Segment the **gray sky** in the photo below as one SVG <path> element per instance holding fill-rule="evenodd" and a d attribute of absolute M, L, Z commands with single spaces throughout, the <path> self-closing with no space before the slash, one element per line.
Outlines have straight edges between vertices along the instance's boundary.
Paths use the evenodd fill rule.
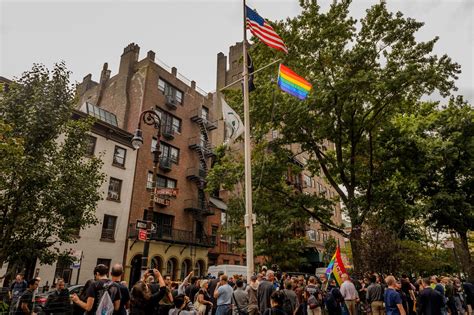
<path fill-rule="evenodd" d="M 217 0 L 209 1 L 195 0 L 85 1 L 70 0 L 46 1 L 0 0 L 0 76 L 11 78 L 30 68 L 33 63 L 43 63 L 50 68 L 54 62 L 65 60 L 72 73 L 72 81 L 79 81 L 90 72 L 97 81 L 104 62 L 108 62 L 113 76 L 118 70 L 118 62 L 124 47 L 132 41 L 141 46 L 140 59 L 150 50 L 156 51 L 156 57 L 168 65 L 177 67 L 179 72 L 191 80 L 195 80 L 198 86 L 206 91 L 215 90 L 216 54 L 222 51 L 227 55 L 229 46 L 242 39 L 242 0 Z M 446 53 L 461 65 L 463 72 L 458 80 L 459 94 L 463 94 L 471 103 L 474 99 L 473 61 L 474 37 L 473 23 L 474 15 L 474 0 L 387 0 L 389 10 L 398 11 L 425 23 L 418 35 L 418 40 L 427 40 L 439 35 L 440 39 L 434 51 L 440 55 Z M 275 20 L 297 15 L 300 9 L 298 0 L 247 0 L 248 5 L 257 9 L 264 18 Z M 353 0 L 352 15 L 359 19 L 367 8 L 379 0 Z M 325 11 L 332 0 L 318 0 Z"/>

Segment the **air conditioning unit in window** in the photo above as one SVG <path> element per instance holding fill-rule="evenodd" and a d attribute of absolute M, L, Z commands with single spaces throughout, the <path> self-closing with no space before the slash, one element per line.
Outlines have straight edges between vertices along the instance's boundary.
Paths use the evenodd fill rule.
<path fill-rule="evenodd" d="M 110 191 L 108 193 L 108 198 L 114 200 L 119 200 L 119 196 L 118 193 Z"/>
<path fill-rule="evenodd" d="M 178 103 L 175 97 L 171 95 L 167 95 L 166 98 L 166 105 L 172 109 L 176 109 L 177 107 L 177 103 Z"/>

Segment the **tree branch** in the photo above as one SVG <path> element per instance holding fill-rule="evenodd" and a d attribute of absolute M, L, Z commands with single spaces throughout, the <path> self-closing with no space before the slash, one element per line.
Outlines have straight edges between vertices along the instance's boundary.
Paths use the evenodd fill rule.
<path fill-rule="evenodd" d="M 347 238 L 349 238 L 349 234 L 345 232 L 342 228 L 337 227 L 333 225 L 329 224 L 322 219 L 313 211 L 303 206 L 300 207 L 306 212 L 313 218 L 317 220 L 321 225 L 329 229 L 338 233 Z"/>

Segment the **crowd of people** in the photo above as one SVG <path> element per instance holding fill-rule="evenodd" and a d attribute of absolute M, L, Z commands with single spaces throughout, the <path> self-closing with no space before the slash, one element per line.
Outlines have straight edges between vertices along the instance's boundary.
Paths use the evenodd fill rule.
<path fill-rule="evenodd" d="M 94 270 L 94 279 L 89 280 L 78 294 L 70 294 L 62 280 L 57 281 L 55 291 L 49 294 L 45 306 L 40 311 L 35 306 L 35 297 L 40 279 L 33 279 L 26 282 L 19 275 L 10 287 L 11 305 L 9 314 L 34 314 L 38 313 L 71 315 L 98 314 L 98 309 L 102 314 L 135 315 L 362 315 L 366 314 L 409 315 L 415 314 L 430 315 L 457 315 L 472 314 L 474 299 L 474 285 L 468 282 L 462 282 L 456 277 L 433 277 L 413 279 L 405 275 L 397 278 L 392 275 L 369 274 L 359 279 L 352 278 L 347 274 L 342 274 L 340 286 L 333 276 L 328 279 L 325 274 L 318 276 L 290 275 L 262 268 L 261 272 L 251 277 L 248 281 L 240 275 L 227 275 L 219 272 L 218 277 L 197 278 L 192 272 L 181 282 L 173 282 L 169 275 L 164 276 L 156 269 L 148 270 L 130 290 L 123 280 L 123 265 L 117 264 L 111 268 L 109 279 L 109 267 L 99 264 Z"/>

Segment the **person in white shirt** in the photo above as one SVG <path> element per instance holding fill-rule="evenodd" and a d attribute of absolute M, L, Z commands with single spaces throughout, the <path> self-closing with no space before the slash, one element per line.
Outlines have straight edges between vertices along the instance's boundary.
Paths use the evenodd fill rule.
<path fill-rule="evenodd" d="M 356 315 L 356 305 L 359 301 L 359 296 L 357 291 L 354 285 L 347 274 L 343 274 L 342 277 L 343 282 L 340 288 L 340 292 L 342 295 L 344 299 L 347 308 L 350 315 Z"/>

